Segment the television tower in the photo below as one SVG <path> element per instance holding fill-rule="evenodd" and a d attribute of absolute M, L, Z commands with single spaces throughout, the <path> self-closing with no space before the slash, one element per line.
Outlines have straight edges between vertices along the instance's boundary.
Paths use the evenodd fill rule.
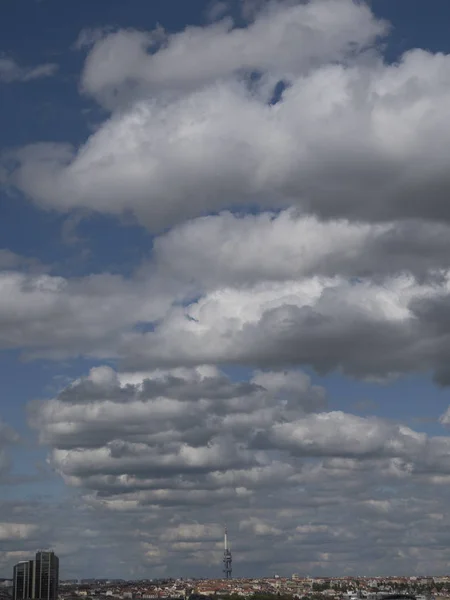
<path fill-rule="evenodd" d="M 225 527 L 224 536 L 224 554 L 223 559 L 224 569 L 223 569 L 226 579 L 230 579 L 232 576 L 232 556 L 231 551 L 228 546 L 227 529 Z"/>

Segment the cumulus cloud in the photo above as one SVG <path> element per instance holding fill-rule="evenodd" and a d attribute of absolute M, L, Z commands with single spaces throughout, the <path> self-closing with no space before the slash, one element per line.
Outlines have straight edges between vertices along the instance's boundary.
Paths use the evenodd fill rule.
<path fill-rule="evenodd" d="M 398 221 L 381 224 L 353 223 L 345 219 L 324 222 L 312 216 L 301 216 L 291 209 L 277 213 L 265 212 L 254 215 L 235 215 L 228 212 L 187 221 L 154 240 L 153 258 L 160 268 L 179 280 L 195 280 L 202 290 L 226 285 L 238 287 L 251 285 L 263 281 L 283 281 L 311 277 L 315 275 L 378 278 L 397 273 L 411 273 L 421 280 L 450 267 L 449 252 L 450 227 L 442 223 L 432 223 L 415 220 Z"/>
<path fill-rule="evenodd" d="M 445 473 L 450 469 L 450 447 L 448 438 L 430 438 L 407 427 L 373 417 L 359 417 L 341 412 L 324 412 L 325 394 L 321 387 L 311 385 L 310 379 L 301 372 L 256 372 L 245 390 L 240 383 L 231 383 L 221 372 L 208 373 L 202 369 L 190 370 L 187 378 L 178 376 L 178 387 L 173 388 L 172 372 L 142 374 L 139 383 L 128 383 L 108 368 L 94 368 L 88 377 L 76 381 L 53 400 L 30 404 L 30 424 L 39 431 L 41 442 L 52 447 L 51 462 L 69 483 L 115 494 L 131 494 L 140 503 L 184 502 L 178 491 L 200 501 L 203 493 L 247 495 L 258 482 L 274 483 L 270 467 L 275 465 L 288 485 L 291 480 L 298 483 L 308 476 L 309 462 L 304 473 L 297 457 L 310 458 L 331 457 L 356 460 L 395 459 L 405 462 L 405 473 L 419 472 L 424 469 Z M 214 389 L 222 389 L 227 384 L 227 393 L 214 394 Z M 152 383 L 159 380 L 160 387 L 156 395 Z M 198 388 L 196 396 L 191 393 L 193 380 Z M 105 384 L 105 372 L 111 375 Z M 187 388 L 187 395 L 183 394 L 183 383 Z M 345 463 L 346 468 L 352 468 L 351 463 Z"/>
<path fill-rule="evenodd" d="M 82 32 L 78 46 L 92 45 L 82 76 L 82 90 L 110 108 L 113 113 L 78 150 L 68 144 L 34 144 L 7 154 L 7 181 L 42 206 L 65 211 L 80 208 L 112 214 L 133 213 L 148 229 L 157 230 L 199 215 L 232 207 L 285 208 L 291 206 L 327 219 L 344 218 L 353 221 L 385 221 L 408 218 L 448 220 L 446 148 L 449 136 L 446 110 L 449 92 L 449 56 L 416 49 L 406 52 L 396 64 L 386 64 L 375 41 L 389 31 L 387 25 L 376 18 L 366 4 L 347 0 L 316 0 L 305 2 L 261 4 L 246 27 L 237 27 L 228 19 L 202 27 L 189 27 L 180 32 L 120 30 L 109 34 L 103 30 Z M 285 88 L 275 106 L 271 104 L 275 89 L 281 82 Z M 408 235 L 406 223 L 401 231 Z"/>
<path fill-rule="evenodd" d="M 156 476 L 169 475 L 174 469 L 200 471 L 221 471 L 235 468 L 239 464 L 257 466 L 255 460 L 244 447 L 249 428 L 267 425 L 273 420 L 322 408 L 325 404 L 324 389 L 313 385 L 305 374 L 260 372 L 248 383 L 233 383 L 217 370 L 208 368 L 170 372 L 156 372 L 139 376 L 139 383 L 130 383 L 128 374 L 114 377 L 111 368 L 94 368 L 88 377 L 78 380 L 62 391 L 58 398 L 48 402 L 33 404 L 30 409 L 31 423 L 39 429 L 42 442 L 55 446 L 59 453 L 56 458 L 68 467 L 71 459 L 75 459 L 74 470 L 88 468 L 78 450 L 81 440 L 85 449 L 91 448 L 100 461 L 108 461 L 112 469 L 120 468 L 120 461 L 133 461 L 135 470 L 141 462 L 143 471 Z M 229 445 L 230 436 L 233 436 L 243 444 Z M 128 431 L 129 439 L 122 439 Z"/>
<path fill-rule="evenodd" d="M 336 370 L 358 377 L 384 379 L 401 373 L 433 369 L 438 379 L 445 383 L 447 375 L 446 362 L 447 329 L 444 323 L 436 324 L 435 303 L 441 304 L 445 315 L 448 283 L 447 275 L 442 281 L 421 285 L 411 276 L 402 275 L 376 282 L 369 279 L 315 278 L 294 281 L 259 284 L 248 289 L 220 288 L 183 307 L 174 307 L 152 332 L 125 335 L 123 354 L 127 366 L 138 369 L 144 365 L 175 366 L 179 364 L 221 363 L 258 364 L 264 366 L 311 365 L 320 373 Z"/>
<path fill-rule="evenodd" d="M 53 63 L 47 63 L 32 67 L 25 67 L 21 66 L 13 59 L 5 57 L 0 57 L 0 83 L 27 82 L 46 77 L 51 77 L 56 73 L 58 66 Z"/>
<path fill-rule="evenodd" d="M 136 87 L 159 93 L 163 90 L 189 90 L 236 74 L 241 71 L 271 73 L 279 78 L 301 74 L 315 66 L 331 60 L 340 61 L 366 48 L 387 31 L 387 23 L 377 20 L 365 4 L 357 4 L 349 0 L 339 0 L 339 5 L 329 0 L 318 0 L 308 3 L 267 4 L 261 8 L 253 22 L 244 28 L 236 27 L 230 18 L 205 27 L 189 27 L 182 32 L 168 35 L 161 28 L 149 33 L 125 30 L 110 34 L 97 42 L 87 59 L 82 77 L 83 90 L 109 106 L 114 106 L 128 94 L 127 87 L 131 84 L 136 94 Z"/>
<path fill-rule="evenodd" d="M 78 151 L 68 146 L 47 144 L 34 145 L 13 153 L 16 166 L 7 179 L 40 205 L 66 211 L 81 207 L 111 214 L 132 211 L 142 223 L 153 230 L 163 228 L 188 218 L 229 207 L 283 208 L 292 205 L 325 218 L 380 221 L 402 218 L 449 219 L 446 197 L 448 187 L 445 149 L 448 139 L 447 109 L 449 57 L 415 50 L 407 53 L 398 64 L 384 65 L 379 61 L 354 65 L 326 64 L 292 79 L 276 106 L 268 105 L 268 97 L 248 89 L 247 83 L 234 79 L 220 80 L 177 96 L 160 98 L 153 95 L 138 99 L 114 113 L 86 142 Z"/>
<path fill-rule="evenodd" d="M 448 384 L 448 250 L 447 226 L 416 221 L 373 225 L 338 221 L 323 223 L 313 217 L 302 217 L 290 211 L 238 217 L 229 213 L 189 221 L 156 238 L 152 257 L 128 278 L 105 273 L 74 279 L 17 270 L 18 265 L 29 268 L 19 256 L 3 251 L 4 271 L 0 272 L 0 347 L 20 349 L 29 357 L 61 358 L 80 355 L 121 360 L 128 370 L 227 363 L 282 367 L 293 365 L 312 365 L 319 373 L 338 370 L 355 377 L 385 379 L 403 373 L 432 370 L 440 383 Z M 176 377 L 172 385 L 178 390 Z M 153 382 L 156 392 L 160 383 Z"/>
<path fill-rule="evenodd" d="M 278 448 L 284 448 L 295 454 L 302 455 L 318 456 L 327 455 L 340 458 L 369 458 L 379 456 L 415 459 L 423 458 L 423 453 L 429 446 L 426 435 L 413 432 L 412 430 L 375 418 L 364 418 L 339 412 L 331 412 L 310 416 L 298 421 L 278 424 L 272 428 L 265 441 L 263 433 L 258 440 L 263 446 L 265 442 Z M 442 443 L 444 449 L 448 441 L 446 437 L 441 440 L 433 439 L 433 447 Z"/>
<path fill-rule="evenodd" d="M 297 218 L 288 213 L 237 218 L 229 214 L 197 220 L 179 227 L 155 240 L 153 258 L 128 278 L 116 275 L 102 274 L 75 279 L 10 270 L 0 271 L 0 347 L 22 349 L 26 356 L 56 358 L 81 355 L 121 360 L 128 370 L 227 363 L 283 367 L 291 365 L 311 365 L 319 372 L 338 370 L 356 377 L 385 379 L 402 373 L 431 370 L 442 384 L 448 383 L 447 302 L 449 291 L 445 226 L 411 226 L 415 236 L 410 238 L 401 225 L 352 225 L 346 222 L 322 224 L 314 219 Z M 210 241 L 212 252 L 203 253 L 201 240 Z M 16 265 L 17 257 L 6 253 L 5 260 Z M 436 234 L 426 239 L 425 232 Z M 404 249 L 404 234 L 409 241 Z M 160 383 L 152 383 L 156 391 Z"/>
<path fill-rule="evenodd" d="M 409 547 L 421 544 L 411 531 L 426 528 L 432 540 L 440 536 L 447 488 L 436 494 L 437 477 L 446 477 L 450 469 L 450 446 L 448 437 L 430 437 L 404 425 L 373 417 L 363 418 L 337 411 L 326 412 L 323 389 L 312 385 L 310 379 L 302 372 L 254 372 L 246 389 L 211 367 L 150 372 L 143 374 L 119 373 L 102 366 L 64 388 L 58 397 L 30 405 L 30 424 L 39 431 L 41 442 L 50 447 L 49 461 L 69 484 L 83 492 L 91 514 L 102 537 L 107 533 L 107 523 L 116 522 L 110 534 L 127 540 L 131 552 L 140 553 L 139 568 L 163 568 L 175 560 L 181 573 L 199 573 L 206 568 L 212 575 L 220 566 L 222 523 L 231 523 L 232 545 L 238 549 L 240 566 L 248 573 L 263 573 L 268 568 L 294 569 L 288 556 L 306 546 L 309 550 L 295 559 L 319 572 L 328 568 L 332 556 L 341 568 L 353 568 L 357 561 L 375 570 L 388 567 L 390 559 L 398 566 L 414 564 L 417 570 L 425 564 L 420 557 L 409 553 Z M 263 537 L 271 539 L 271 547 L 254 541 Z M 79 534 L 74 533 L 74 543 L 82 543 Z M 401 561 L 396 554 L 400 548 L 405 553 Z M 120 525 L 115 518 L 116 510 L 121 512 Z M 312 413 L 311 394 L 317 399 Z M 364 548 L 359 544 L 364 532 Z M 193 382 L 198 392 L 192 395 Z"/>
<path fill-rule="evenodd" d="M 300 115 L 301 107 L 295 110 L 296 99 L 286 111 L 267 107 L 268 95 L 278 79 L 307 77 L 312 68 L 356 54 L 386 30 L 385 24 L 376 20 L 365 5 L 339 0 L 339 6 L 329 0 L 317 0 L 311 3 L 279 4 L 262 10 L 248 27 L 237 28 L 228 20 L 202 28 L 189 28 L 182 33 L 167 36 L 159 30 L 149 33 L 124 30 L 100 37 L 87 58 L 82 80 L 83 89 L 101 100 L 112 97 L 120 107 L 77 154 L 69 145 L 42 144 L 23 149 L 14 155 L 19 166 L 9 181 L 41 204 L 65 210 L 78 206 L 114 213 L 131 210 L 151 228 L 158 228 L 186 216 L 194 216 L 204 211 L 243 202 L 263 196 L 272 204 L 285 204 L 280 195 L 292 163 L 289 154 L 298 144 L 291 119 L 293 110 Z M 243 71 L 262 72 L 263 78 L 253 94 L 239 75 Z M 181 93 L 157 98 L 154 91 L 181 87 Z M 82 35 L 80 44 L 96 38 L 95 31 Z M 303 117 L 299 119 L 298 128 L 304 129 Z M 155 45 L 153 53 L 146 52 Z"/>
<path fill-rule="evenodd" d="M 117 341 L 121 331 L 131 328 L 140 321 L 150 321 L 164 314 L 167 302 L 163 282 L 152 289 L 147 286 L 147 282 L 135 279 L 130 283 L 124 277 L 107 274 L 87 276 L 78 280 L 44 274 L 29 274 L 14 270 L 0 271 L 0 348 L 27 348 L 32 352 L 46 354 L 54 358 L 80 354 L 113 356 L 117 348 Z M 168 297 L 172 299 L 173 295 L 167 290 Z"/>

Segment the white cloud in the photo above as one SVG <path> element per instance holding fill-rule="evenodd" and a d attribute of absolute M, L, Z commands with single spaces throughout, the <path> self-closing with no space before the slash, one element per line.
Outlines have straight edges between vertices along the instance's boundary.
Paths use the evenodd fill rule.
<path fill-rule="evenodd" d="M 213 540 L 215 541 L 223 535 L 223 530 L 219 525 L 215 524 L 193 523 L 185 523 L 173 528 L 169 528 L 161 535 L 161 539 L 166 541 L 191 540 Z"/>
<path fill-rule="evenodd" d="M 379 419 L 371 418 L 363 418 L 339 412 L 331 412 L 308 416 L 298 421 L 278 424 L 273 427 L 268 436 L 269 442 L 280 448 L 285 448 L 301 455 L 312 456 L 330 455 L 336 457 L 358 457 L 389 456 L 413 459 L 418 459 L 426 449 L 428 437 L 424 434 L 419 434 L 405 427 L 400 427 Z"/>
<path fill-rule="evenodd" d="M 410 474 L 429 471 L 444 474 L 450 470 L 450 439 L 443 437 L 430 438 L 407 427 L 373 417 L 363 418 L 341 412 L 322 412 L 324 407 L 324 390 L 312 384 L 307 376 L 298 372 L 257 372 L 242 394 L 242 384 L 229 382 L 219 373 L 213 378 L 199 376 L 195 370 L 187 379 L 173 376 L 169 371 L 162 380 L 159 374 L 153 379 L 151 373 L 139 384 L 120 384 L 119 379 L 99 377 L 97 368 L 87 378 L 79 380 L 61 392 L 58 398 L 30 406 L 30 424 L 39 431 L 41 442 L 52 446 L 51 462 L 69 483 L 98 491 L 108 490 L 141 502 L 161 503 L 182 502 L 181 490 L 187 500 L 202 502 L 212 494 L 237 495 L 251 493 L 254 486 L 271 485 L 278 474 L 288 487 L 309 477 L 294 457 L 328 457 L 363 460 L 400 459 L 411 466 Z M 346 462 L 341 467 L 352 470 L 355 464 Z M 192 374 L 196 385 L 196 395 L 192 395 Z"/>
<path fill-rule="evenodd" d="M 309 279 L 279 283 L 264 283 L 246 289 L 222 288 L 206 294 L 197 301 L 183 307 L 175 307 L 158 325 L 153 332 L 128 335 L 123 351 L 127 364 L 138 369 L 143 364 L 166 365 L 213 363 L 236 363 L 265 365 L 311 364 L 320 372 L 339 368 L 352 375 L 382 377 L 418 368 L 437 358 L 432 349 L 436 344 L 434 328 L 421 306 L 425 307 L 447 294 L 448 284 L 446 277 L 440 284 L 419 285 L 411 276 L 399 276 L 385 280 L 380 285 L 367 280 L 353 282 L 337 277 L 332 279 L 316 277 Z M 368 335 L 372 346 L 367 347 Z M 417 314 L 420 309 L 424 315 Z"/>
<path fill-rule="evenodd" d="M 59 66 L 51 62 L 32 67 L 22 67 L 14 60 L 10 58 L 0 57 L 0 83 L 27 82 L 37 79 L 54 76 Z"/>
<path fill-rule="evenodd" d="M 54 446 L 52 461 L 56 468 L 72 482 L 87 480 L 88 485 L 112 485 L 127 489 L 157 489 L 157 480 L 161 480 L 171 488 L 178 487 L 177 479 L 182 488 L 193 491 L 189 481 L 209 474 L 265 467 L 266 463 L 263 455 L 247 448 L 249 431 L 259 426 L 267 427 L 284 416 L 304 414 L 304 407 L 308 410 L 318 409 L 324 406 L 324 392 L 320 387 L 312 386 L 308 377 L 294 374 L 257 374 L 254 382 L 244 385 L 231 382 L 219 374 L 212 378 L 193 371 L 187 379 L 169 372 L 162 380 L 157 372 L 155 380 L 150 373 L 139 385 L 127 384 L 120 386 L 118 379 L 108 378 L 106 387 L 104 373 L 100 378 L 96 368 L 88 378 L 76 382 L 61 393 L 59 398 L 31 406 L 31 424 L 40 431 L 41 442 Z M 295 388 L 295 401 L 284 402 L 285 397 L 279 398 L 284 388 L 291 394 Z M 220 484 L 220 479 L 209 478 L 206 488 Z M 252 471 L 247 483 L 259 477 L 258 471 Z M 103 474 L 113 475 L 109 484 L 102 478 Z M 237 486 L 238 474 L 233 487 L 243 487 L 243 481 Z M 268 382 L 267 388 L 262 386 L 264 381 Z M 284 377 L 289 384 L 282 383 Z"/>
<path fill-rule="evenodd" d="M 0 277 L 0 348 L 27 348 L 34 352 L 46 354 L 53 357 L 70 356 L 82 353 L 114 357 L 121 331 L 131 328 L 140 321 L 150 321 L 161 316 L 167 308 L 167 300 L 174 297 L 168 290 L 168 296 L 163 292 L 164 282 L 150 289 L 146 282 L 135 280 L 130 282 L 121 277 L 107 274 L 69 280 L 59 276 L 27 274 L 15 271 L 2 271 Z"/>
<path fill-rule="evenodd" d="M 308 55 L 309 71 L 293 74 L 280 102 L 273 107 L 266 104 L 272 92 L 250 89 L 246 78 L 217 79 L 174 95 L 139 92 L 125 79 L 125 90 L 131 97 L 125 107 L 116 110 L 78 151 L 65 145 L 43 144 L 22 149 L 14 155 L 19 164 L 8 180 L 40 205 L 65 211 L 80 207 L 113 214 L 131 211 L 150 229 L 157 230 L 191 217 L 232 206 L 294 207 L 326 217 L 342 217 L 354 220 L 383 220 L 410 217 L 447 219 L 447 166 L 443 158 L 449 135 L 446 109 L 449 95 L 449 56 L 418 50 L 407 52 L 396 65 L 362 59 L 350 65 L 337 64 L 334 55 L 317 65 Z M 144 51 L 132 40 L 146 40 L 145 33 L 119 32 L 99 42 L 98 51 L 106 44 L 118 49 L 125 74 L 141 62 L 135 54 Z M 112 62 L 98 70 L 105 77 L 116 77 L 120 65 L 110 50 L 106 51 Z M 170 44 L 144 60 L 156 61 L 170 51 Z M 319 1 L 295 7 L 299 10 L 313 10 L 324 3 Z M 222 35 L 217 24 L 206 30 L 212 38 Z M 123 51 L 122 43 L 131 43 L 134 52 Z M 203 61 L 210 58 L 199 41 Z M 273 54 L 283 71 L 283 57 Z M 339 6 L 347 6 L 355 4 L 339 0 Z M 103 89 L 98 73 L 93 79 Z M 200 63 L 192 59 L 198 73 Z M 175 71 L 162 69 L 164 76 Z M 239 35 L 252 35 L 245 29 Z M 333 14 L 340 14 L 333 3 Z"/>
<path fill-rule="evenodd" d="M 15 270 L 20 265 L 30 268 L 24 259 L 8 252 L 0 254 L 9 270 L 0 271 L 0 347 L 20 349 L 29 357 L 61 358 L 81 355 L 107 359 L 120 359 L 129 371 L 223 363 L 284 367 L 288 365 L 311 365 L 320 372 L 338 369 L 357 377 L 385 378 L 414 370 L 431 369 L 443 384 L 448 380 L 443 328 L 436 330 L 436 319 L 446 321 L 448 286 L 448 227 L 417 222 L 405 224 L 361 225 L 343 221 L 323 223 L 314 218 L 297 216 L 292 211 L 241 217 L 225 213 L 188 222 L 155 239 L 153 256 L 128 278 L 104 273 L 76 279 Z"/>
<path fill-rule="evenodd" d="M 364 5 L 357 5 L 349 0 L 317 0 L 308 4 L 290 5 L 281 4 L 261 12 L 253 23 L 246 28 L 232 28 L 228 20 L 203 28 L 191 28 L 182 33 L 169 36 L 154 54 L 146 54 L 146 46 L 160 43 L 162 33 L 158 30 L 149 34 L 133 31 L 119 31 L 101 38 L 88 56 L 83 77 L 83 88 L 93 95 L 121 97 L 120 90 L 130 98 L 131 106 L 114 114 L 76 155 L 67 146 L 46 144 L 25 149 L 16 155 L 22 166 L 10 181 L 41 204 L 54 206 L 64 210 L 80 205 L 115 214 L 129 208 L 153 228 L 172 222 L 176 213 L 189 216 L 230 204 L 230 197 L 239 204 L 251 195 L 254 199 L 266 188 L 272 204 L 287 176 L 287 159 L 291 149 L 298 145 L 292 123 L 286 124 L 287 111 L 272 110 L 265 105 L 269 88 L 263 93 L 264 99 L 251 96 L 242 84 L 228 79 L 243 68 L 271 72 L 276 79 L 268 83 L 271 88 L 283 76 L 296 77 L 325 62 L 342 58 L 371 43 L 385 28 Z M 188 89 L 179 97 L 158 99 L 144 91 L 137 94 L 141 101 L 136 104 L 136 82 L 152 86 L 182 86 Z M 94 39 L 98 31 L 82 35 L 81 43 Z M 228 82 L 217 83 L 224 77 Z"/>
<path fill-rule="evenodd" d="M 294 210 L 285 210 L 276 214 L 267 212 L 237 216 L 228 212 L 187 221 L 154 240 L 153 261 L 169 275 L 181 281 L 196 281 L 201 289 L 209 289 L 226 285 L 238 287 L 251 285 L 263 281 L 282 281 L 309 277 L 320 274 L 328 276 L 366 277 L 383 275 L 405 271 L 423 277 L 450 266 L 448 259 L 450 230 L 445 224 L 416 221 L 392 222 L 381 224 L 353 223 L 346 220 L 319 221 L 316 217 L 297 215 Z"/>
<path fill-rule="evenodd" d="M 125 88 L 131 83 L 136 94 L 136 85 L 157 94 L 166 89 L 187 90 L 229 77 L 242 70 L 269 73 L 280 78 L 294 76 L 309 70 L 313 66 L 330 61 L 340 61 L 372 44 L 378 36 L 387 32 L 386 24 L 376 19 L 365 4 L 357 4 L 349 0 L 318 0 L 309 3 L 283 4 L 267 4 L 254 21 L 244 28 L 235 27 L 230 18 L 206 27 L 188 27 L 183 32 L 167 35 L 159 29 L 149 33 L 127 30 L 118 31 L 98 41 L 88 56 L 82 78 L 83 90 L 108 106 L 114 106 L 129 94 Z"/>
<path fill-rule="evenodd" d="M 35 524 L 15 523 L 0 523 L 0 541 L 4 542 L 12 540 L 21 540 L 26 539 L 31 537 L 37 533 L 38 528 Z"/>
<path fill-rule="evenodd" d="M 251 517 L 251 518 L 243 520 L 239 523 L 239 529 L 249 533 L 256 536 L 279 535 L 284 533 L 279 529 L 273 526 L 270 522 L 266 522 L 259 518 L 255 517 Z"/>
<path fill-rule="evenodd" d="M 128 278 L 106 274 L 71 279 L 44 274 L 22 273 L 12 270 L 0 272 L 0 347 L 20 349 L 29 357 L 61 358 L 80 355 L 121 360 L 129 372 L 222 363 L 283 367 L 287 365 L 311 365 L 320 372 L 338 369 L 356 377 L 386 378 L 415 370 L 432 369 L 441 383 L 448 381 L 444 328 L 436 329 L 436 320 L 447 321 L 446 299 L 449 293 L 446 244 L 446 227 L 439 229 L 434 226 L 412 229 L 420 234 L 406 241 L 408 261 L 403 258 L 403 234 L 388 226 L 355 226 L 346 223 L 322 225 L 312 219 L 310 230 L 303 220 L 284 212 L 278 217 L 246 217 L 242 220 L 226 215 L 187 224 L 156 240 L 154 258 Z M 227 261 L 232 254 L 225 236 L 213 240 L 217 225 L 233 232 L 235 221 L 238 227 L 230 237 L 231 247 L 239 248 L 239 260 Z M 213 251 L 200 253 L 202 230 Z M 434 232 L 438 235 L 428 243 L 421 235 Z M 391 261 L 385 247 L 391 244 L 394 249 Z M 417 274 L 402 273 L 402 265 Z M 349 280 L 350 273 L 364 275 Z M 321 246 L 319 241 L 322 237 L 329 240 Z M 417 263 L 414 258 L 417 254 L 423 259 Z M 259 237 L 268 243 L 260 246 Z M 325 275 L 312 275 L 323 270 Z"/>

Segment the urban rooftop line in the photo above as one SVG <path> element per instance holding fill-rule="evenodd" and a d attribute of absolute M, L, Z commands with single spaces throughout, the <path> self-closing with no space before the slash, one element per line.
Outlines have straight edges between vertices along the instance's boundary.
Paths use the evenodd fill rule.
<path fill-rule="evenodd" d="M 219 598 L 250 598 L 254 600 L 264 600 L 273 596 L 281 600 L 290 598 L 302 600 L 387 600 L 395 598 L 412 598 L 416 600 L 442 600 L 450 597 L 450 576 L 422 577 L 356 577 L 350 576 L 326 578 L 309 577 L 294 574 L 290 577 L 281 577 L 277 575 L 262 578 L 210 579 L 184 579 L 180 578 L 131 580 L 96 578 L 60 581 L 58 596 L 59 600 L 127 600 L 188 599 L 193 600 Z M 9 593 L 11 581 L 4 580 L 0 588 L 0 599 L 5 600 L 12 597 Z"/>

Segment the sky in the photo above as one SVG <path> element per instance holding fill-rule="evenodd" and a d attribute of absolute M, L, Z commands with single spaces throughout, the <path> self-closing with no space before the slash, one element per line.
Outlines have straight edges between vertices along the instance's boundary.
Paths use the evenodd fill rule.
<path fill-rule="evenodd" d="M 220 577 L 224 525 L 228 527 L 235 576 L 444 574 L 450 572 L 450 391 L 450 221 L 448 151 L 450 140 L 450 6 L 447 0 L 371 0 L 255 0 L 150 2 L 146 0 L 3 0 L 0 41 L 0 577 L 10 577 L 13 565 L 41 548 L 53 548 L 60 557 L 61 577 Z"/>

